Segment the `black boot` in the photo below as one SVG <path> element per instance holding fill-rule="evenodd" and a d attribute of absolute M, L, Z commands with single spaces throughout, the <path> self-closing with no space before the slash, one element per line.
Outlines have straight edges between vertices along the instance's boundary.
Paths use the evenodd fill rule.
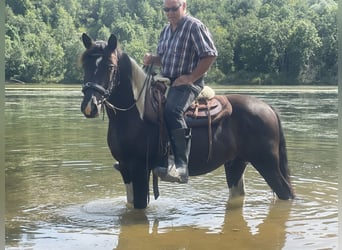
<path fill-rule="evenodd" d="M 158 167 L 155 169 L 155 173 L 164 181 L 184 183 L 188 183 L 188 163 L 190 150 L 191 140 L 191 130 L 187 128 L 176 129 L 171 131 L 170 135 L 170 139 L 173 152 L 174 159 L 169 158 L 168 163 L 168 168 Z"/>

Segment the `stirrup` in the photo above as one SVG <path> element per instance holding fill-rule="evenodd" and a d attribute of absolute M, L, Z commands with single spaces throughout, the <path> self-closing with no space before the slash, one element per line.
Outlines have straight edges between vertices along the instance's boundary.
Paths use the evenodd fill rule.
<path fill-rule="evenodd" d="M 188 176 L 186 173 L 185 176 L 180 175 L 177 169 L 175 164 L 173 164 L 168 167 L 169 168 L 158 167 L 154 169 L 154 173 L 158 176 L 159 176 L 162 181 L 171 182 L 177 182 L 181 184 L 184 184 L 188 182 Z"/>

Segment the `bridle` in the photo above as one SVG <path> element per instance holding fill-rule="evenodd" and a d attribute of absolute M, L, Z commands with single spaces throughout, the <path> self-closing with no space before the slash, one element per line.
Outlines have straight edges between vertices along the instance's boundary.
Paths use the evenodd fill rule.
<path fill-rule="evenodd" d="M 101 94 L 104 99 L 108 98 L 110 95 L 110 91 L 106 89 L 99 84 L 95 82 L 87 82 L 83 85 L 82 92 L 85 93 L 88 89 L 92 89 L 96 91 L 100 94 Z"/>
<path fill-rule="evenodd" d="M 101 110 L 103 110 L 104 112 L 103 105 L 104 105 L 108 108 L 114 111 L 116 115 L 116 111 L 120 111 L 125 112 L 130 110 L 135 107 L 140 98 L 141 98 L 143 91 L 147 86 L 150 81 L 152 76 L 152 72 L 153 64 L 149 65 L 146 70 L 147 74 L 146 78 L 145 78 L 143 86 L 140 91 L 137 98 L 130 106 L 126 108 L 120 107 L 114 105 L 108 100 L 113 90 L 114 89 L 120 85 L 120 71 L 118 70 L 119 66 L 119 62 L 118 60 L 118 65 L 116 69 L 114 70 L 113 75 L 113 76 L 108 84 L 108 89 L 105 88 L 101 85 L 96 82 L 87 82 L 83 84 L 82 91 L 84 94 L 88 89 L 92 89 L 99 93 L 101 96 L 99 103 L 101 106 Z M 109 65 L 111 66 L 115 66 L 114 63 L 113 65 Z"/>

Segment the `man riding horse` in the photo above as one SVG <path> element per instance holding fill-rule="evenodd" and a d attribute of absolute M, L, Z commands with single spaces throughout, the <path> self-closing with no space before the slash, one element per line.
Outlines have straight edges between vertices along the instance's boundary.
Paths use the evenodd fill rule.
<path fill-rule="evenodd" d="M 171 86 L 167 96 L 164 112 L 164 117 L 169 136 L 174 157 L 174 164 L 169 165 L 165 162 L 163 162 L 153 170 L 163 180 L 173 182 L 188 183 L 188 164 L 191 140 L 191 130 L 188 128 L 183 115 L 186 110 L 200 93 L 204 86 L 203 77 L 215 60 L 218 54 L 211 35 L 207 27 L 199 20 L 187 14 L 186 8 L 187 6 L 186 0 L 164 0 L 164 11 L 169 22 L 161 32 L 156 55 L 146 54 L 143 60 L 144 65 L 149 65 L 151 64 L 161 66 L 161 74 L 171 80 Z"/>

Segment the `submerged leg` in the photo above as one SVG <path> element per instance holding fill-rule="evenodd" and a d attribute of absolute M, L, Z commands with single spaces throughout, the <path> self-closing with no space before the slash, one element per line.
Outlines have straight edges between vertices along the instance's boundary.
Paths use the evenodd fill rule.
<path fill-rule="evenodd" d="M 133 184 L 129 174 L 128 168 L 125 164 L 118 162 L 116 162 L 113 164 L 113 168 L 120 172 L 126 188 L 126 192 L 127 204 L 129 206 L 133 206 L 134 199 L 133 188 Z"/>
<path fill-rule="evenodd" d="M 294 198 L 294 195 L 292 190 L 291 185 L 282 174 L 279 167 L 277 157 L 273 156 L 268 156 L 270 157 L 264 157 L 268 159 L 267 160 L 261 161 L 256 161 L 252 162 L 252 164 L 263 177 L 267 183 L 271 188 L 277 195 L 279 199 L 286 200 Z"/>
<path fill-rule="evenodd" d="M 244 183 L 244 172 L 247 165 L 247 162 L 244 161 L 240 159 L 237 158 L 232 161 L 228 162 L 224 164 L 227 183 L 229 188 L 229 196 L 232 197 L 242 196 L 245 194 Z"/>
<path fill-rule="evenodd" d="M 142 160 L 140 161 L 127 163 L 117 162 L 112 166 L 120 172 L 124 182 L 126 189 L 127 205 L 132 206 L 137 209 L 143 209 L 147 207 L 148 202 L 149 198 L 148 171 L 146 167 L 139 162 L 145 162 Z"/>
<path fill-rule="evenodd" d="M 134 208 L 139 209 L 144 209 L 147 207 L 149 200 L 149 172 L 147 166 L 144 164 L 145 160 L 141 160 L 134 163 L 132 163 L 131 170 L 130 172 L 132 177 L 133 191 L 133 195 L 134 199 L 133 204 L 134 204 Z"/>

